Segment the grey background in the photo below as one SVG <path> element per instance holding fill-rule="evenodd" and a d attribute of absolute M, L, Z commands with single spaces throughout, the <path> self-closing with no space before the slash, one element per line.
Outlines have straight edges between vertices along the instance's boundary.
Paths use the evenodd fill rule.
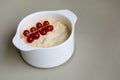
<path fill-rule="evenodd" d="M 120 80 L 120 0 L 0 0 L 0 80 Z M 70 60 L 66 63 L 58 67 L 50 69 L 43 69 L 35 68 L 25 63 L 21 58 L 19 54 L 19 50 L 16 49 L 13 45 L 11 41 L 14 35 L 17 28 L 18 23 L 26 16 L 34 12 L 45 10 L 58 10 L 60 9 L 69 9 L 75 13 L 78 17 L 78 20 L 75 27 L 75 32 L 76 38 L 75 36 L 76 41 L 75 50 L 74 54 Z"/>

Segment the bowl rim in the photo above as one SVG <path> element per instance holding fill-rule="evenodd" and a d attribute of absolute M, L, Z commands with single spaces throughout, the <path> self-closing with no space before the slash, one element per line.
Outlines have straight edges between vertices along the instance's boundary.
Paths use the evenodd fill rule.
<path fill-rule="evenodd" d="M 24 43 L 23 47 L 25 45 L 29 48 L 31 49 L 24 49 L 26 50 L 22 49 L 21 49 L 18 47 L 17 46 L 14 42 L 14 39 L 13 41 L 14 45 L 19 49 L 23 51 L 37 50 L 38 50 L 42 49 L 40 50 L 49 49 L 56 48 L 61 46 L 65 44 L 70 40 L 72 36 L 70 36 L 74 34 L 74 26 L 73 28 L 74 24 L 73 26 L 71 22 L 68 18 L 67 20 L 67 17 L 63 15 L 56 11 L 66 11 L 64 10 L 54 10 L 52 11 L 41 11 L 32 13 L 24 17 L 19 23 L 17 27 L 17 30 L 15 36 L 17 36 L 18 39 L 23 45 Z M 50 13 L 59 15 L 65 18 L 70 24 L 68 25 L 72 25 L 68 27 L 72 28 L 70 30 L 70 34 L 68 38 L 63 42 L 57 45 L 49 47 L 33 47 L 29 45 L 28 45 L 25 43 L 20 39 L 20 32 L 19 34 L 20 27 L 21 23 L 22 25 L 23 20 L 24 20 L 29 17 L 33 15 L 40 14 L 44 14 L 42 13 L 46 14 Z"/>

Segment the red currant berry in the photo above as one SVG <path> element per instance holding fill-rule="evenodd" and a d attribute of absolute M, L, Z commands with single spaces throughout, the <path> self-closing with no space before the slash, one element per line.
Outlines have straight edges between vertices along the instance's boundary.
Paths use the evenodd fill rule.
<path fill-rule="evenodd" d="M 36 22 L 36 28 L 38 29 L 42 27 L 42 25 L 39 21 L 37 24 Z"/>
<path fill-rule="evenodd" d="M 49 21 L 44 21 L 43 24 L 43 26 L 49 25 Z"/>
<path fill-rule="evenodd" d="M 40 36 L 40 34 L 34 33 L 34 39 L 38 39 Z"/>
<path fill-rule="evenodd" d="M 49 26 L 43 28 L 46 30 L 44 31 L 49 32 Z"/>
<path fill-rule="evenodd" d="M 33 32 L 37 29 L 35 27 L 31 27 L 30 30 L 32 32 Z"/>
<path fill-rule="evenodd" d="M 28 36 L 27 38 L 27 42 L 30 43 L 31 43 L 35 40 L 34 39 L 32 36 Z"/>
<path fill-rule="evenodd" d="M 44 28 L 40 30 L 40 34 L 42 35 L 46 35 L 47 33 L 47 32 Z"/>
<path fill-rule="evenodd" d="M 54 28 L 53 25 L 49 25 L 49 31 L 53 31 Z"/>
<path fill-rule="evenodd" d="M 29 30 L 25 30 L 24 29 L 23 34 L 25 37 L 29 36 L 29 32 L 30 34 Z"/>

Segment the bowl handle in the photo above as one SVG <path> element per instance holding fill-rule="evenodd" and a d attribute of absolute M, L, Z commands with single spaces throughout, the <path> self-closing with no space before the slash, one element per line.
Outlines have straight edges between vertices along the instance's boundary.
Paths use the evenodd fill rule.
<path fill-rule="evenodd" d="M 61 14 L 67 18 L 69 21 L 70 19 L 70 21 L 74 27 L 74 23 L 75 24 L 77 20 L 77 16 L 71 11 L 66 9 L 62 10 L 58 10 L 57 13 Z"/>
<path fill-rule="evenodd" d="M 16 48 L 17 48 L 22 51 L 28 51 L 29 49 L 29 47 L 23 43 L 18 35 L 16 34 L 13 39 L 12 42 Z M 23 45 L 24 45 L 24 46 L 23 47 Z"/>

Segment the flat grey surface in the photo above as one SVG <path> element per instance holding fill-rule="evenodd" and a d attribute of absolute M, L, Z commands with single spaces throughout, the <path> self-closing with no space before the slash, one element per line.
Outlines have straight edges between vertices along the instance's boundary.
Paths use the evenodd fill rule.
<path fill-rule="evenodd" d="M 0 0 L 0 80 L 120 80 L 120 0 Z M 58 67 L 50 69 L 41 69 L 35 68 L 25 63 L 21 58 L 19 54 L 19 50 L 16 49 L 13 45 L 11 41 L 14 35 L 17 28 L 18 23 L 26 16 L 34 12 L 45 10 L 58 10 L 60 9 L 68 9 L 72 11 L 78 16 L 78 20 L 75 27 L 75 32 L 76 38 L 75 36 L 76 41 L 75 50 L 74 54 L 70 60 L 66 63 Z"/>

